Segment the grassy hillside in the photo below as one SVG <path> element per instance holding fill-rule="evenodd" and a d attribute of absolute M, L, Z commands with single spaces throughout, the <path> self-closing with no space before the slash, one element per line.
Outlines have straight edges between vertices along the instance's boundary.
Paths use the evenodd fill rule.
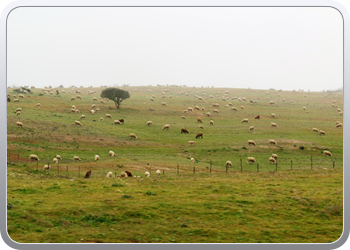
<path fill-rule="evenodd" d="M 117 109 L 112 101 L 99 102 L 102 88 L 80 88 L 82 99 L 69 100 L 77 95 L 74 89 L 58 89 L 60 94 L 45 94 L 36 88 L 17 103 L 13 102 L 14 89 L 7 89 L 12 99 L 7 103 L 8 117 L 8 201 L 13 206 L 8 212 L 8 226 L 10 237 L 19 242 L 331 242 L 340 237 L 342 230 L 342 195 L 343 129 L 335 127 L 336 121 L 343 121 L 336 108 L 343 109 L 342 93 L 330 93 L 268 90 L 168 87 L 125 87 L 132 97 L 123 102 L 121 109 Z M 152 178 L 105 179 L 106 172 L 111 171 L 116 175 L 125 170 L 144 177 L 144 171 L 151 171 Z M 40 159 L 37 172 L 37 163 L 29 161 L 29 154 L 36 154 Z M 247 164 L 246 157 L 254 157 L 259 165 L 259 174 L 256 164 Z M 186 108 L 196 106 L 205 110 L 182 113 Z M 272 154 L 278 154 L 276 171 L 276 165 L 267 161 Z M 43 165 L 50 163 L 52 167 L 49 175 L 42 171 Z M 58 153 L 64 159 L 57 165 L 51 161 Z M 92 177 L 88 180 L 82 178 L 86 170 L 92 170 Z M 314 127 L 326 131 L 326 136 L 311 131 Z M 90 113 L 92 103 L 101 110 L 95 114 Z M 115 119 L 125 119 L 125 124 L 112 125 Z M 165 173 L 158 179 L 153 172 L 158 169 Z M 325 157 L 321 154 L 325 150 L 332 152 L 332 157 Z M 226 175 L 226 164 L 229 159 L 233 164 Z M 135 133 L 139 139 L 131 141 L 129 133 Z M 71 113 L 72 104 L 76 106 L 80 113 Z M 83 161 L 73 163 L 73 156 L 79 156 Z M 109 157 L 108 150 L 113 150 L 117 157 Z M 180 134 L 181 128 L 186 128 L 190 134 Z M 204 134 L 202 139 L 194 138 L 200 131 Z M 269 139 L 277 140 L 277 145 L 269 145 Z M 73 124 L 76 119 L 82 122 L 82 127 Z M 170 130 L 161 130 L 165 124 L 170 124 Z M 16 108 L 22 108 L 21 114 L 17 116 L 15 112 Z M 17 120 L 24 124 L 23 128 L 16 127 Z M 248 145 L 248 140 L 254 140 L 257 146 Z M 93 161 L 95 155 L 101 156 L 98 162 Z M 271 128 L 272 121 L 277 124 L 279 128 Z M 193 146 L 187 143 L 191 140 L 197 141 Z M 221 104 L 219 108 L 212 107 L 213 103 Z M 202 117 L 203 123 L 196 122 L 198 117 Z M 106 118 L 105 114 L 112 114 L 112 119 Z M 89 90 L 96 90 L 94 94 L 88 95 Z M 213 109 L 219 109 L 219 114 L 213 113 Z M 248 117 L 249 123 L 240 122 Z M 153 125 L 147 126 L 147 121 L 152 121 Z M 194 95 L 204 98 L 199 101 Z M 214 125 L 209 125 L 210 120 L 214 120 Z M 190 158 L 194 158 L 196 163 L 191 163 Z M 149 101 L 153 94 L 155 101 Z M 41 107 L 34 107 L 40 101 Z M 255 126 L 251 132 L 249 126 Z M 87 118 L 79 119 L 84 114 Z M 253 118 L 260 114 L 260 119 Z"/>

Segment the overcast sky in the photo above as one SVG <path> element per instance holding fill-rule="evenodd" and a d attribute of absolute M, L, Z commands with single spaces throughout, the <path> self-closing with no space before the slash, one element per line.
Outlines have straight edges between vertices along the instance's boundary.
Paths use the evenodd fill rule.
<path fill-rule="evenodd" d="M 126 84 L 138 86 L 143 85 L 170 84 L 194 86 L 206 86 L 266 89 L 272 88 L 289 90 L 298 89 L 317 91 L 327 89 L 335 89 L 343 86 L 343 21 L 340 13 L 333 8 L 317 7 L 238 7 L 175 7 L 116 7 L 112 8 L 100 7 L 96 8 L 88 7 L 22 7 L 12 11 L 8 18 L 7 29 L 8 33 L 7 46 L 8 71 L 7 80 L 9 86 L 33 85 L 37 87 L 64 85 L 66 87 L 73 85 L 79 86 L 122 85 Z"/>

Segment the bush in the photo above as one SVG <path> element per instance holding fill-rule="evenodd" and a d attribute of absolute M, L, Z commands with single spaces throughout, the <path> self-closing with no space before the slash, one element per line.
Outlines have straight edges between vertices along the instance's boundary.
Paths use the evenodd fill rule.
<path fill-rule="evenodd" d="M 306 148 L 303 146 L 299 146 L 299 149 L 304 150 Z"/>

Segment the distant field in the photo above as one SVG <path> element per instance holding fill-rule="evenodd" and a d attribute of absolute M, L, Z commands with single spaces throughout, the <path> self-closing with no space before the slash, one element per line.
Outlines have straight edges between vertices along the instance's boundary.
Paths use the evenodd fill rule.
<path fill-rule="evenodd" d="M 11 100 L 7 105 L 8 202 L 14 206 L 8 210 L 8 227 L 11 238 L 23 242 L 297 242 L 331 242 L 340 237 L 342 230 L 342 207 L 343 129 L 335 127 L 337 121 L 342 122 L 342 117 L 336 109 L 343 109 L 343 95 L 339 93 L 238 89 L 171 87 L 151 87 L 124 87 L 131 95 L 118 110 L 112 101 L 100 102 L 102 88 L 79 88 L 82 99 L 71 100 L 77 89 L 58 89 L 61 94 L 45 94 L 39 89 L 34 89 L 17 103 L 12 102 L 18 94 L 8 89 Z M 144 176 L 144 171 L 151 171 L 152 178 L 106 179 L 105 175 L 110 170 L 116 175 L 128 169 L 135 175 Z M 29 161 L 29 154 L 36 154 L 40 159 L 39 164 Z M 259 174 L 256 164 L 247 164 L 247 157 L 254 157 L 259 165 Z M 58 153 L 63 158 L 58 167 L 52 160 Z M 276 173 L 276 165 L 268 160 L 272 154 L 278 154 Z M 93 172 L 90 180 L 81 179 L 88 169 Z M 44 173 L 42 167 L 49 163 L 52 167 L 49 174 Z M 90 114 L 92 103 L 101 110 L 95 114 Z M 153 172 L 158 169 L 164 172 L 159 180 Z M 125 119 L 125 124 L 113 125 L 115 119 Z M 312 132 L 312 128 L 324 130 L 327 135 Z M 331 151 L 332 157 L 323 157 L 323 150 Z M 234 165 L 226 171 L 226 163 L 229 159 Z M 137 134 L 137 140 L 130 140 L 130 133 Z M 190 134 L 180 134 L 181 128 L 186 128 Z M 278 145 L 269 145 L 269 139 L 275 139 Z M 72 104 L 81 112 L 71 113 Z M 81 157 L 81 162 L 73 162 L 73 156 Z M 194 139 L 199 132 L 203 133 L 203 139 Z M 23 128 L 16 127 L 16 121 L 23 122 Z M 170 124 L 170 130 L 161 130 L 165 124 Z M 116 158 L 108 155 L 110 149 L 116 153 Z M 248 145 L 248 140 L 255 140 L 256 146 Z M 93 162 L 95 154 L 101 156 L 99 161 Z M 22 108 L 21 114 L 16 116 L 16 108 Z M 82 123 L 81 127 L 74 125 L 76 119 Z M 183 113 L 189 106 L 195 110 Z M 212 107 L 212 103 L 219 103 L 219 108 Z M 189 145 L 187 141 L 196 141 L 195 145 Z M 124 186 L 112 187 L 113 182 Z M 153 236 L 149 227 L 156 228 Z M 277 124 L 278 128 L 271 127 L 272 122 Z M 111 114 L 113 119 L 107 118 L 105 114 Z M 204 123 L 196 122 L 200 116 Z M 248 123 L 240 122 L 248 117 Z M 214 125 L 209 125 L 210 120 L 214 120 Z M 152 121 L 152 125 L 147 126 L 147 121 Z M 62 232 L 72 236 L 61 236 Z M 149 101 L 154 94 L 154 102 Z M 213 113 L 213 109 L 217 109 L 219 113 Z M 88 95 L 94 89 L 96 93 Z M 262 118 L 254 119 L 258 114 Z M 251 132 L 249 126 L 255 126 Z"/>

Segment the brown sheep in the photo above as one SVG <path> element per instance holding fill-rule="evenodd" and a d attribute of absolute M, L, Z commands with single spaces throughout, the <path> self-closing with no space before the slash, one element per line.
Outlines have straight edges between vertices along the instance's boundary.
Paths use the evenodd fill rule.
<path fill-rule="evenodd" d="M 122 124 L 124 124 L 124 119 L 119 119 L 119 122 Z"/>
<path fill-rule="evenodd" d="M 254 119 L 260 119 L 260 115 L 257 115 L 257 117 L 256 115 Z"/>
<path fill-rule="evenodd" d="M 91 170 L 90 170 L 86 172 L 85 177 L 86 178 L 90 178 L 91 174 Z"/>
<path fill-rule="evenodd" d="M 210 125 L 214 125 L 214 124 L 213 120 L 210 120 Z"/>
<path fill-rule="evenodd" d="M 203 129 L 205 128 L 201 125 L 199 125 L 199 128 Z"/>
<path fill-rule="evenodd" d="M 188 134 L 190 132 L 186 129 L 181 129 L 181 134 L 184 133 Z"/>
<path fill-rule="evenodd" d="M 128 171 L 125 171 L 125 173 L 126 173 L 128 177 L 132 177 L 132 173 Z"/>
<path fill-rule="evenodd" d="M 201 122 L 202 124 L 202 118 L 197 118 L 197 122 Z"/>
<path fill-rule="evenodd" d="M 203 138 L 203 133 L 199 133 L 196 135 L 196 139 L 199 138 Z"/>

